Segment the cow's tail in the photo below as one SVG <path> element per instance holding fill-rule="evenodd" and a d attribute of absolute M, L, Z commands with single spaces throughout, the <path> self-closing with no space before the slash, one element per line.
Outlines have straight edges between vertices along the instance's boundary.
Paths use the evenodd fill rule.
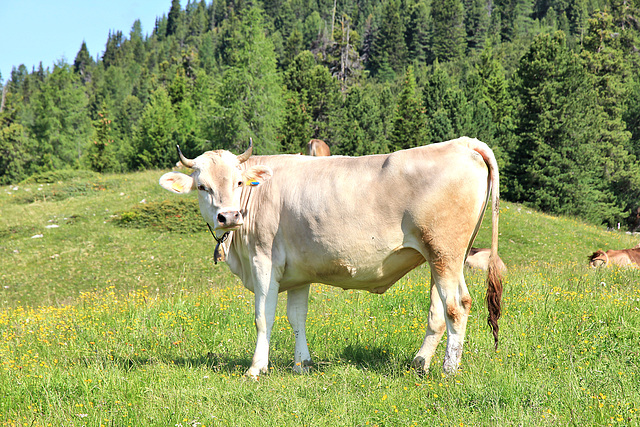
<path fill-rule="evenodd" d="M 486 144 L 478 140 L 465 137 L 461 139 L 467 143 L 469 147 L 480 154 L 483 158 L 488 167 L 487 200 L 491 197 L 492 227 L 491 249 L 488 268 L 486 301 L 488 310 L 488 315 L 487 322 L 492 329 L 496 350 L 498 346 L 498 320 L 501 315 L 501 303 L 503 287 L 502 284 L 502 273 L 499 266 L 498 247 L 498 242 L 499 230 L 498 226 L 499 218 L 499 175 L 497 162 L 493 152 Z"/>

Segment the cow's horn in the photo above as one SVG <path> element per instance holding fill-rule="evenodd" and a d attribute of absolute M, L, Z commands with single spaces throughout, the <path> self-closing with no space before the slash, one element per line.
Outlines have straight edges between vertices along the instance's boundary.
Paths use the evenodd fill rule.
<path fill-rule="evenodd" d="M 194 160 L 188 159 L 184 156 L 180 149 L 179 145 L 176 145 L 178 154 L 180 161 L 184 166 L 189 168 L 193 168 L 194 164 Z"/>
<path fill-rule="evenodd" d="M 237 156 L 239 163 L 242 163 L 249 159 L 250 156 L 251 158 L 252 153 L 252 149 L 253 145 L 252 138 L 250 138 L 250 145 L 248 149 L 242 154 Z"/>

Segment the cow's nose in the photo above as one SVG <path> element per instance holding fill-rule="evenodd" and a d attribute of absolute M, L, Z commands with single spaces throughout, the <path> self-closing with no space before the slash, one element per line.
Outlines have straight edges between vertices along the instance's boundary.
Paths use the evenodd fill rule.
<path fill-rule="evenodd" d="M 219 224 L 223 227 L 230 227 L 237 226 L 242 224 L 242 217 L 239 211 L 228 211 L 226 212 L 222 212 L 218 213 L 217 218 Z"/>

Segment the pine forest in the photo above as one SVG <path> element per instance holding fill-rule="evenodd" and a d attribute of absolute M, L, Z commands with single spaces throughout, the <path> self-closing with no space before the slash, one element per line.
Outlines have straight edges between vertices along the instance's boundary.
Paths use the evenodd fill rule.
<path fill-rule="evenodd" d="M 190 0 L 183 9 L 178 0 L 167 1 L 168 13 L 158 18 L 150 34 L 143 34 L 140 21 L 133 22 L 129 34 L 114 30 L 108 35 L 103 52 L 89 52 L 81 39 L 73 64 L 62 60 L 30 69 L 15 64 L 9 76 L 0 76 L 3 97 L 0 107 L 0 184 L 16 184 L 32 176 L 65 169 L 113 173 L 170 167 L 176 164 L 176 143 L 189 158 L 211 149 L 245 150 L 252 137 L 256 154 L 299 153 L 313 137 L 327 141 L 333 154 L 356 156 L 389 152 L 464 136 L 475 137 L 490 145 L 500 161 L 502 198 L 554 214 L 570 215 L 597 224 L 637 229 L 640 203 L 640 0 Z"/>

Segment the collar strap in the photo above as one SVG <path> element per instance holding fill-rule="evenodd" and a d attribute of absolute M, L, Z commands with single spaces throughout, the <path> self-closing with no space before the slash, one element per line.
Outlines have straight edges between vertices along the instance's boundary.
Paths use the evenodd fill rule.
<path fill-rule="evenodd" d="M 230 233 L 230 231 L 226 231 L 222 236 L 221 238 L 218 238 L 215 234 L 208 222 L 206 222 L 207 225 L 213 237 L 216 241 L 219 244 L 223 243 L 228 237 Z"/>

